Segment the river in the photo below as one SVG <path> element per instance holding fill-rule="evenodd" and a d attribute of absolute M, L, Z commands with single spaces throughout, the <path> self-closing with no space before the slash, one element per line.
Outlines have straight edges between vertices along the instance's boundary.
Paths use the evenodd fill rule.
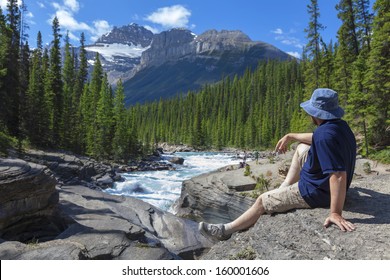
<path fill-rule="evenodd" d="M 184 165 L 175 165 L 176 170 L 166 171 L 149 171 L 125 173 L 122 175 L 126 181 L 116 183 L 112 189 L 107 189 L 106 192 L 116 195 L 130 196 L 147 202 L 163 210 L 172 212 L 172 205 L 180 196 L 181 192 L 182 182 L 195 176 L 212 171 L 231 164 L 238 164 L 240 160 L 235 157 L 235 154 L 229 153 L 199 152 L 187 152 L 177 153 L 173 155 L 184 158 Z M 163 160 L 167 161 L 170 155 L 165 155 Z"/>

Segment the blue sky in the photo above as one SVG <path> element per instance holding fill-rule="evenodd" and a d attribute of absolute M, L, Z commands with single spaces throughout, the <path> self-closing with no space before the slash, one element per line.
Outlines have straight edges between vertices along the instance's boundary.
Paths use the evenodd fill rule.
<path fill-rule="evenodd" d="M 78 45 L 80 33 L 85 33 L 88 44 L 93 42 L 100 36 L 106 33 L 115 26 L 121 26 L 133 23 L 145 26 L 156 33 L 176 27 L 183 27 L 191 30 L 196 34 L 200 34 L 210 29 L 223 30 L 240 30 L 247 34 L 253 41 L 263 41 L 274 45 L 284 51 L 299 57 L 306 42 L 304 30 L 308 25 L 309 17 L 307 13 L 307 6 L 311 0 L 243 0 L 239 1 L 205 0 L 109 0 L 40 0 L 36 1 L 24 0 L 28 10 L 26 17 L 30 28 L 28 32 L 30 45 L 34 48 L 37 34 L 40 30 L 45 43 L 50 43 L 52 35 L 51 23 L 55 14 L 59 19 L 61 30 L 64 34 L 69 31 L 74 44 Z M 337 31 L 340 25 L 335 7 L 339 0 L 319 0 L 320 12 L 320 22 L 327 28 L 321 33 L 326 42 L 336 39 Z M 5 8 L 6 0 L 0 0 L 0 5 Z"/>

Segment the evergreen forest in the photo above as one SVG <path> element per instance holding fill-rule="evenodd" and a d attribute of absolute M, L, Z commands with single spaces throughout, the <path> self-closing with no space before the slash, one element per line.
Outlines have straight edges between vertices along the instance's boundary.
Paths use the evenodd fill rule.
<path fill-rule="evenodd" d="M 305 30 L 307 43 L 302 52 L 302 58 L 288 61 L 260 61 L 256 69 L 248 69 L 243 76 L 225 77 L 215 84 L 204 86 L 200 92 L 188 92 L 179 94 L 174 98 L 126 107 L 124 101 L 124 89 L 121 81 L 113 88 L 108 82 L 97 54 L 92 73 L 89 77 L 84 34 L 80 36 L 80 51 L 76 54 L 67 35 L 63 35 L 57 17 L 52 22 L 52 41 L 49 47 L 43 47 L 41 33 L 36 34 L 37 47 L 31 50 L 28 44 L 24 15 L 27 10 L 25 5 L 18 6 L 18 0 L 7 0 L 7 9 L 0 11 L 0 153 L 4 155 L 9 147 L 20 148 L 61 149 L 103 160 L 110 159 L 124 161 L 149 153 L 156 144 L 163 142 L 174 144 L 181 143 L 204 149 L 219 149 L 227 147 L 262 150 L 273 148 L 279 138 L 289 132 L 305 132 L 313 129 L 308 116 L 300 110 L 299 104 L 310 97 L 314 89 L 321 87 L 332 88 L 339 93 L 341 105 L 346 111 L 345 119 L 349 122 L 358 140 L 360 154 L 390 162 L 390 126 L 389 113 L 390 105 L 390 0 L 376 0 L 371 11 L 369 0 L 340 0 L 335 10 L 341 22 L 335 42 L 324 42 L 320 33 L 326 28 L 321 24 L 320 9 L 317 0 L 309 0 L 307 7 L 308 23 Z"/>

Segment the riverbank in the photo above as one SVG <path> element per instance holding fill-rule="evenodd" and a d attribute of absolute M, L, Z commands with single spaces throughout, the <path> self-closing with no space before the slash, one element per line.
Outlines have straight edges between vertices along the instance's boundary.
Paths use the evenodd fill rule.
<path fill-rule="evenodd" d="M 200 259 L 288 259 L 366 259 L 371 260 L 390 259 L 390 207 L 388 202 L 390 198 L 390 166 L 358 157 L 355 172 L 355 176 L 349 191 L 343 213 L 344 217 L 356 225 L 357 229 L 353 232 L 342 232 L 334 225 L 326 229 L 322 226 L 325 219 L 329 213 L 329 209 L 320 208 L 316 209 L 301 209 L 279 214 L 262 216 L 256 224 L 246 231 L 236 233 L 227 241 L 218 242 L 206 253 L 202 255 Z M 250 167 L 251 175 L 246 177 L 243 169 L 225 169 L 196 177 L 183 183 L 183 191 L 178 207 L 178 214 L 198 220 L 214 223 L 229 222 L 238 216 L 251 206 L 254 200 L 247 196 L 256 184 L 255 178 L 263 177 L 268 181 L 270 188 L 278 186 L 281 181 L 292 153 L 269 159 L 262 159 L 257 165 L 254 161 L 248 162 Z"/>
<path fill-rule="evenodd" d="M 390 168 L 364 159 L 358 159 L 355 178 L 348 194 L 344 215 L 358 227 L 354 233 L 343 233 L 334 227 L 323 229 L 322 224 L 329 209 L 310 209 L 293 211 L 283 214 L 262 217 L 256 225 L 247 231 L 234 234 L 230 240 L 216 243 L 199 234 L 196 221 L 229 221 L 247 209 L 254 202 L 250 195 L 257 179 L 263 176 L 269 183 L 270 188 L 278 185 L 293 152 L 275 157 L 261 158 L 258 165 L 255 161 L 248 161 L 250 174 L 245 177 L 245 169 L 234 165 L 226 166 L 216 171 L 191 178 L 183 183 L 182 199 L 176 205 L 186 211 L 177 215 L 165 212 L 149 204 L 130 197 L 112 195 L 102 192 L 97 180 L 104 174 L 110 176 L 113 167 L 87 158 L 82 159 L 68 154 L 41 152 L 36 162 L 9 158 L 0 160 L 0 186 L 2 211 L 0 217 L 0 259 L 199 259 L 390 259 L 390 217 L 388 209 L 390 194 Z M 76 176 L 85 176 L 86 185 L 77 184 Z M 92 178 L 93 183 L 87 181 Z"/>
<path fill-rule="evenodd" d="M 143 201 L 129 197 L 113 195 L 102 192 L 99 179 L 103 175 L 110 177 L 113 167 L 87 158 L 56 152 L 29 151 L 29 161 L 15 158 L 0 158 L 0 203 L 1 207 L 0 224 L 0 259 L 47 259 L 75 260 L 84 259 L 192 259 L 211 246 L 210 242 L 196 231 L 197 223 L 163 211 Z M 83 185 L 77 184 L 84 181 Z"/>

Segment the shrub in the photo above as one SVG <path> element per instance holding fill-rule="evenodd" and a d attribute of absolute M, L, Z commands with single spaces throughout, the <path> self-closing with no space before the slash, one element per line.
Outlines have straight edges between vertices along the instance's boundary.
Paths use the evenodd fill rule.
<path fill-rule="evenodd" d="M 9 149 L 16 146 L 16 140 L 4 132 L 2 131 L 0 131 L 0 155 L 4 155 L 3 156 L 8 154 L 8 149 Z"/>
<path fill-rule="evenodd" d="M 387 148 L 377 152 L 372 155 L 371 158 L 385 164 L 390 164 L 390 147 L 387 147 Z"/>
<path fill-rule="evenodd" d="M 250 165 L 246 165 L 245 167 L 244 176 L 249 176 L 251 174 Z"/>

